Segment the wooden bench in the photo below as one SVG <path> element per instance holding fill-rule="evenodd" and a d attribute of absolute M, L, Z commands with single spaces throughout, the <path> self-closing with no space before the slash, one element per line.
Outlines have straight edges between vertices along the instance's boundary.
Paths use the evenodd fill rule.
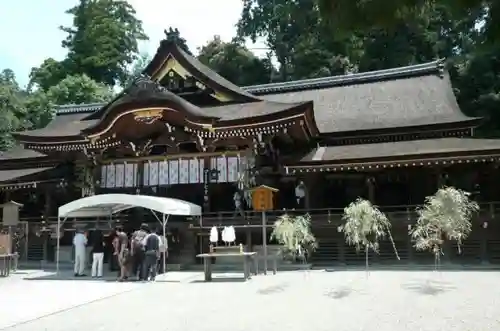
<path fill-rule="evenodd" d="M 17 270 L 18 259 L 18 255 L 19 254 L 16 253 L 12 254 L 0 254 L 0 277 L 7 277 L 9 276 L 11 271 L 13 270 L 13 271 Z"/>
<path fill-rule="evenodd" d="M 213 252 L 215 253 L 206 253 L 195 255 L 199 258 L 203 258 L 204 264 L 204 274 L 206 282 L 212 281 L 212 274 L 213 270 L 212 265 L 212 259 L 219 257 L 232 257 L 241 258 L 243 263 L 244 273 L 244 279 L 245 281 L 251 278 L 251 274 L 250 270 L 252 262 L 253 261 L 255 272 L 259 269 L 255 257 L 257 253 L 255 252 L 229 252 L 219 253 Z"/>

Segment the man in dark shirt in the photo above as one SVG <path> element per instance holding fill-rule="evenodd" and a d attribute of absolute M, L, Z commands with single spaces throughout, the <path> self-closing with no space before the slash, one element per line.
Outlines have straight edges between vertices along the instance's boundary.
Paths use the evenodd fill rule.
<path fill-rule="evenodd" d="M 144 270 L 143 272 L 144 280 L 148 280 L 149 276 L 151 276 L 150 280 L 154 282 L 157 272 L 157 264 L 160 254 L 160 237 L 153 231 L 145 237 L 143 242 L 145 253 Z"/>
<path fill-rule="evenodd" d="M 143 267 L 145 256 L 145 252 L 143 244 L 143 241 L 150 231 L 149 230 L 149 226 L 145 223 L 140 225 L 140 229 L 136 231 L 132 234 L 131 247 L 131 253 L 133 261 L 133 269 L 132 271 L 133 275 L 137 276 L 139 281 L 144 279 L 143 271 Z"/>
<path fill-rule="evenodd" d="M 104 238 L 101 231 L 96 231 L 93 237 L 92 258 L 92 262 L 91 277 L 103 277 L 103 267 L 104 255 L 105 245 Z"/>

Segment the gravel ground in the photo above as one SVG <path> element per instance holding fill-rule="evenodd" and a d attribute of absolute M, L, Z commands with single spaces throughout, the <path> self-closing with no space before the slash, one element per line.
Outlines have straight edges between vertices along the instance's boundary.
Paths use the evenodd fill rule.
<path fill-rule="evenodd" d="M 449 330 L 460 331 L 477 331 L 500 330 L 500 272 L 440 272 L 374 271 L 367 277 L 363 271 L 300 271 L 296 272 L 281 272 L 276 275 L 258 276 L 245 283 L 231 278 L 229 274 L 221 275 L 211 283 L 202 283 L 200 273 L 169 273 L 168 280 L 147 284 L 136 284 L 121 289 L 113 287 L 118 295 L 108 293 L 108 297 L 28 322 L 0 330 L 23 331 L 99 331 L 150 330 L 161 331 L 174 330 L 260 331 L 271 330 L 304 331 L 408 330 L 435 331 Z M 79 282 L 81 292 L 99 284 Z M 70 281 L 50 281 L 62 284 Z M 43 286 L 43 281 L 30 281 L 39 284 Z M 110 283 L 116 287 L 124 284 Z"/>

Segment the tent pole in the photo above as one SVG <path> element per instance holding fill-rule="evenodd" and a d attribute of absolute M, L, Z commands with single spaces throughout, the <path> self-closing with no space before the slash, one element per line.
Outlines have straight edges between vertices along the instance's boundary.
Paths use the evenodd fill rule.
<path fill-rule="evenodd" d="M 166 273 L 166 264 L 167 246 L 168 244 L 166 236 L 166 225 L 168 221 L 168 219 L 170 215 L 167 215 L 163 214 L 162 226 L 163 230 L 163 236 L 162 240 L 164 241 L 163 244 L 164 248 L 165 246 L 165 251 L 163 254 L 163 262 L 162 260 L 163 266 L 163 273 Z"/>
<path fill-rule="evenodd" d="M 150 211 L 160 224 L 163 224 L 162 220 L 160 220 L 156 213 L 152 210 L 150 208 Z M 163 214 L 163 219 L 165 218 L 165 214 Z"/>

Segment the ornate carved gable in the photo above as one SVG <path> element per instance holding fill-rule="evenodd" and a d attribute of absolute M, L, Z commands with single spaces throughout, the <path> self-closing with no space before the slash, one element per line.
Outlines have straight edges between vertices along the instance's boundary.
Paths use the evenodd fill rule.
<path fill-rule="evenodd" d="M 225 79 L 193 57 L 185 52 L 173 42 L 168 40 L 163 40 L 154 58 L 144 71 L 145 74 L 151 77 L 153 81 L 159 82 L 163 86 L 175 93 L 181 94 L 185 99 L 198 105 L 201 103 L 211 101 L 208 99 L 200 99 L 195 96 L 202 95 L 207 96 L 221 104 L 232 102 L 243 103 L 247 102 L 260 101 L 259 98 L 245 91 L 239 87 Z"/>

